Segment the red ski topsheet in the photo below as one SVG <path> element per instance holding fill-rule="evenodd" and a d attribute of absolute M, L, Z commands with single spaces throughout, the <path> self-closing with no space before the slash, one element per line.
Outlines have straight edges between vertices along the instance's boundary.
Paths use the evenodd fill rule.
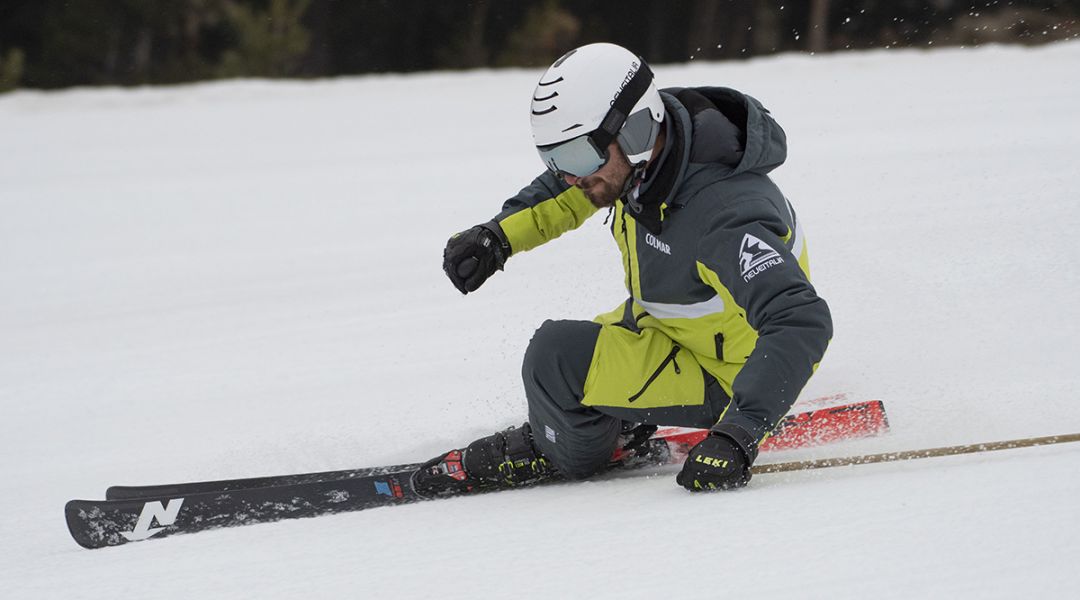
<path fill-rule="evenodd" d="M 760 451 L 765 452 L 794 449 L 831 443 L 839 441 L 874 436 L 888 431 L 889 425 L 882 400 L 875 400 L 820 409 L 791 415 L 784 418 L 774 432 L 761 443 Z M 653 436 L 662 437 L 673 446 L 692 447 L 705 438 L 709 430 L 677 428 L 661 428 Z"/>

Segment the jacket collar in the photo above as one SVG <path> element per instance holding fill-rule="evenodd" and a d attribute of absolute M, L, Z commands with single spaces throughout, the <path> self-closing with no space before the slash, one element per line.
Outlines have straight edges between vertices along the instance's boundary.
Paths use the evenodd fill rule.
<path fill-rule="evenodd" d="M 637 222 L 656 235 L 660 235 L 665 210 L 685 204 L 685 199 L 678 197 L 677 191 L 685 177 L 689 159 L 692 128 L 689 113 L 675 97 L 665 92 L 661 92 L 666 112 L 666 137 L 665 146 L 658 160 L 646 172 L 644 181 L 629 192 L 625 197 L 626 210 Z"/>

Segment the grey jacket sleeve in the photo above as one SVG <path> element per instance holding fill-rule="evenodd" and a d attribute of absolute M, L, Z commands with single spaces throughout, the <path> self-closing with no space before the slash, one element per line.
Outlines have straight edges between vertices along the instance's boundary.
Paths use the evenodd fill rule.
<path fill-rule="evenodd" d="M 503 203 L 502 209 L 495 220 L 502 220 L 513 214 L 533 207 L 566 191 L 570 186 L 551 172 L 546 170 L 528 185 Z"/>
<path fill-rule="evenodd" d="M 759 334 L 756 346 L 733 383 L 732 405 L 720 421 L 741 426 L 760 441 L 789 410 L 823 356 L 832 335 L 832 321 L 828 305 L 816 292 L 789 247 L 793 237 L 788 223 L 774 208 L 773 204 L 763 199 L 744 199 L 723 209 L 708 227 L 699 245 L 699 260 L 716 274 L 745 315 L 748 323 Z"/>

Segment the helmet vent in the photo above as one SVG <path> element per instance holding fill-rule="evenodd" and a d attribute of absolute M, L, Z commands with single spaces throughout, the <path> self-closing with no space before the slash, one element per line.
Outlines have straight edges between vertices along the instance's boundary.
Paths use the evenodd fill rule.
<path fill-rule="evenodd" d="M 560 77 L 552 81 L 548 82 L 544 82 L 542 81 L 538 83 L 538 86 L 545 86 L 552 85 L 559 82 L 563 81 L 563 77 L 560 76 Z"/>
<path fill-rule="evenodd" d="M 549 100 L 559 95 L 558 92 L 552 92 L 551 95 L 540 98 L 534 96 L 532 100 L 539 102 Z"/>
<path fill-rule="evenodd" d="M 582 125 L 584 124 L 579 123 L 562 130 L 564 133 L 573 129 L 584 126 Z"/>
<path fill-rule="evenodd" d="M 547 109 L 540 111 L 532 110 L 532 114 L 535 115 L 542 115 L 550 113 L 556 110 L 557 108 L 556 106 L 552 106 Z"/>

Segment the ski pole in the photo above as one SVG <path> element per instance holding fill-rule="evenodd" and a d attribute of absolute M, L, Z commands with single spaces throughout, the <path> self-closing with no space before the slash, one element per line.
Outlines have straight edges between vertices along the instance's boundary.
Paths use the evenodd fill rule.
<path fill-rule="evenodd" d="M 757 475 L 771 473 L 828 468 L 841 466 L 910 460 L 984 452 L 1075 442 L 1080 442 L 1080 433 L 1039 437 L 984 443 L 864 455 L 757 465 L 752 468 L 752 472 Z"/>

